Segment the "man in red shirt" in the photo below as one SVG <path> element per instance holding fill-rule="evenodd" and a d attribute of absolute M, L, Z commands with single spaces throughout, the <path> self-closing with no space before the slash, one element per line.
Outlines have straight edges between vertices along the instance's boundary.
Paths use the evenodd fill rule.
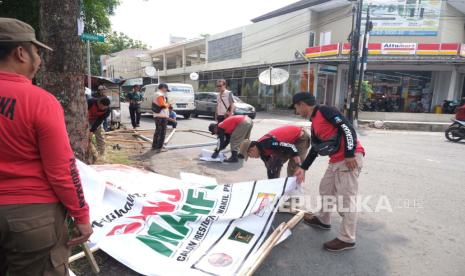
<path fill-rule="evenodd" d="M 341 251 L 355 247 L 357 213 L 354 209 L 354 201 L 358 191 L 358 179 L 363 163 L 364 150 L 357 138 L 354 128 L 338 110 L 332 107 L 316 105 L 314 96 L 307 92 L 300 92 L 294 95 L 291 108 L 295 108 L 297 113 L 312 122 L 311 130 L 312 134 L 312 146 L 309 153 L 300 167 L 296 171 L 295 175 L 299 184 L 304 181 L 305 172 L 312 164 L 318 155 L 330 155 L 329 165 L 320 183 L 319 190 L 324 202 L 337 202 L 339 214 L 343 217 L 337 238 L 324 244 L 324 248 L 331 251 Z M 312 226 L 327 230 L 331 229 L 330 212 L 332 206 L 323 206 L 319 216 L 305 216 L 303 221 Z M 343 202 L 338 202 L 341 198 Z"/>
<path fill-rule="evenodd" d="M 307 132 L 302 129 L 302 127 L 294 126 L 284 126 L 272 130 L 268 133 L 256 141 L 245 140 L 241 145 L 240 150 L 241 156 L 244 156 L 247 161 L 248 157 L 257 158 L 261 158 L 265 164 L 267 171 L 268 178 L 271 179 L 280 177 L 280 173 L 283 165 L 289 160 L 287 171 L 287 176 L 294 176 L 296 170 L 307 153 L 310 143 L 310 138 Z"/>
<path fill-rule="evenodd" d="M 461 100 L 460 105 L 461 106 L 457 108 L 456 115 L 456 120 L 465 121 L 465 98 L 464 96 Z"/>
<path fill-rule="evenodd" d="M 68 275 L 68 268 L 69 247 L 87 241 L 92 233 L 92 229 L 89 219 L 89 209 L 84 197 L 83 190 L 65 126 L 63 110 L 60 104 L 53 95 L 32 84 L 31 80 L 35 75 L 41 62 L 38 52 L 39 48 L 51 49 L 36 40 L 32 27 L 18 20 L 7 18 L 0 18 L 0 275 Z M 74 220 L 79 236 L 69 240 L 65 218 L 67 212 Z"/>
<path fill-rule="evenodd" d="M 248 116 L 244 115 L 236 115 L 225 118 L 221 123 L 217 124 L 214 123 L 209 125 L 209 130 L 212 134 L 216 134 L 218 137 L 219 143 L 212 156 L 212 158 L 216 158 L 221 150 L 223 150 L 230 142 L 231 146 L 231 157 L 225 160 L 225 162 L 234 163 L 238 163 L 238 153 L 240 145 L 245 139 L 249 139 L 253 125 L 253 121 Z"/>
<path fill-rule="evenodd" d="M 110 105 L 110 99 L 105 96 L 98 98 L 92 98 L 87 101 L 88 107 L 88 118 L 90 127 L 89 140 L 91 139 L 94 134 L 96 138 L 97 148 L 98 152 L 100 156 L 103 156 L 105 152 L 105 143 L 102 124 L 109 116 L 111 111 L 109 107 Z"/>

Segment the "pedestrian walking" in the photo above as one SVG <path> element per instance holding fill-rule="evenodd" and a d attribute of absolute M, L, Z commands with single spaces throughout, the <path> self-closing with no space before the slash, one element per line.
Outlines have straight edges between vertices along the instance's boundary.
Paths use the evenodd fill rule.
<path fill-rule="evenodd" d="M 131 124 L 134 130 L 136 127 L 140 127 L 140 120 L 141 114 L 140 109 L 140 105 L 142 101 L 142 94 L 141 94 L 139 85 L 134 85 L 132 89 L 127 95 L 127 97 L 129 101 L 129 111 L 131 120 Z"/>

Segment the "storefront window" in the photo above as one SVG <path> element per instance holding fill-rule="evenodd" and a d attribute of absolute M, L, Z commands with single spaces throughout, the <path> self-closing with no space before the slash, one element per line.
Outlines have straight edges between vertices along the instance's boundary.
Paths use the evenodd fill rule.
<path fill-rule="evenodd" d="M 362 110 L 365 111 L 388 112 L 412 112 L 417 113 L 426 112 L 430 112 L 431 108 L 432 90 L 432 76 L 431 72 L 410 71 L 367 71 L 365 78 L 371 86 L 371 91 L 364 91 L 361 98 Z"/>

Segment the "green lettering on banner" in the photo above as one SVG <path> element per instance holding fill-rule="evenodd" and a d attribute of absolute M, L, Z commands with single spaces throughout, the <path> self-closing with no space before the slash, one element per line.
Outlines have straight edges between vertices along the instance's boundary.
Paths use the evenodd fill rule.
<path fill-rule="evenodd" d="M 189 188 L 186 203 L 192 205 L 211 208 L 214 206 L 215 201 L 213 200 L 209 200 L 204 198 L 205 194 L 205 192 L 202 192 L 198 191 L 197 193 L 197 197 L 194 196 L 194 190 Z"/>
<path fill-rule="evenodd" d="M 153 222 L 150 227 L 148 231 L 149 236 L 146 235 L 142 236 L 137 236 L 137 238 L 145 244 L 153 249 L 159 253 L 165 256 L 169 257 L 174 252 L 164 244 L 168 243 L 176 246 L 180 243 L 178 242 L 184 238 L 184 237 L 180 235 L 175 234 L 161 227 L 157 223 Z"/>
<path fill-rule="evenodd" d="M 186 225 L 189 222 L 196 222 L 200 215 L 208 215 L 215 204 L 216 200 L 209 200 L 204 198 L 207 193 L 194 190 L 195 189 L 189 189 L 187 194 L 186 203 L 181 208 L 181 210 L 187 213 L 182 215 L 182 213 L 170 215 L 166 214 L 158 216 L 162 219 L 174 229 L 176 230 L 177 234 L 165 229 L 155 222 L 152 222 L 147 233 L 149 235 L 144 235 L 136 236 L 139 240 L 157 252 L 167 257 L 171 257 L 174 251 L 183 239 L 189 234 L 190 230 Z M 211 186 L 212 189 L 217 186 Z"/>
<path fill-rule="evenodd" d="M 197 220 L 198 216 L 186 215 L 182 215 L 179 220 L 174 219 L 173 216 L 169 215 L 160 215 L 160 217 L 164 220 L 172 227 L 177 231 L 183 235 L 186 236 L 189 232 L 189 228 L 185 226 L 186 223 L 190 221 L 192 222 Z"/>

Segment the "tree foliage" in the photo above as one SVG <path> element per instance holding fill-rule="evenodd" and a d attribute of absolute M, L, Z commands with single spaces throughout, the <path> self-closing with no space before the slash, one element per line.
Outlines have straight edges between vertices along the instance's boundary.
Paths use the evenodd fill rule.
<path fill-rule="evenodd" d="M 82 15 L 84 19 L 85 25 L 84 31 L 88 33 L 108 33 L 111 29 L 111 23 L 109 17 L 114 14 L 114 9 L 120 4 L 120 0 L 83 0 L 82 3 L 81 9 L 83 13 Z"/>

